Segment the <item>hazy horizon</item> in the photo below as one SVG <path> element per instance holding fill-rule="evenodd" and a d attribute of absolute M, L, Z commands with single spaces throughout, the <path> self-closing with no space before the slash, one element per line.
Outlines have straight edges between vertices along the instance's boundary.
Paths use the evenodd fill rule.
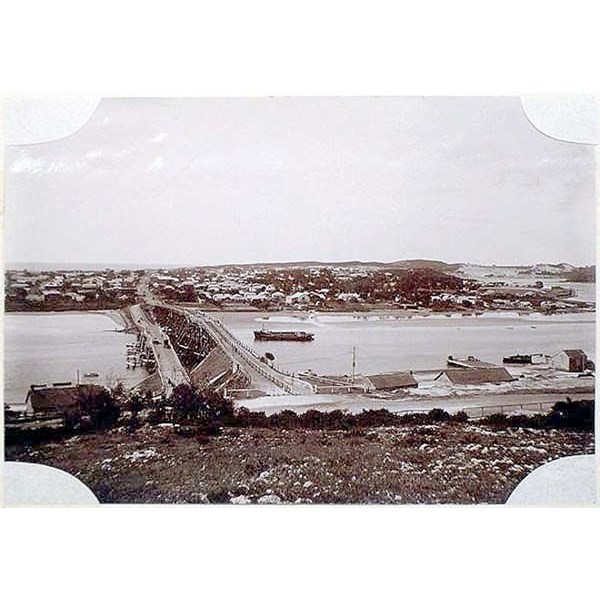
<path fill-rule="evenodd" d="M 191 263 L 187 264 L 177 263 L 165 264 L 147 263 L 114 263 L 56 262 L 46 262 L 42 261 L 28 262 L 17 261 L 5 263 L 5 270 L 35 270 L 39 268 L 43 270 L 79 270 L 85 268 L 91 270 L 113 269 L 128 270 L 150 269 L 215 268 L 233 266 L 255 266 L 318 264 L 328 265 L 341 264 L 371 264 L 392 265 L 398 263 L 419 261 L 434 262 L 439 262 L 449 265 L 466 265 L 482 267 L 511 268 L 532 267 L 538 265 L 569 265 L 576 268 L 595 267 L 595 263 L 585 264 L 573 264 L 565 261 L 551 262 L 510 264 L 470 262 L 455 262 L 451 263 L 425 258 L 410 258 L 387 262 L 364 259 L 354 259 L 343 261 L 332 261 L 310 260 L 260 262 L 237 262 L 213 264 Z"/>
<path fill-rule="evenodd" d="M 390 263 L 409 255 L 452 263 L 520 265 L 569 263 L 575 265 L 594 265 L 596 252 L 595 147 L 556 141 L 538 132 L 528 121 L 517 97 L 465 98 L 455 97 L 331 98 L 145 99 L 104 99 L 89 122 L 75 134 L 56 142 L 6 147 L 5 220 L 5 259 L 7 263 L 58 263 L 199 266 L 288 262 L 349 262 L 357 260 Z"/>

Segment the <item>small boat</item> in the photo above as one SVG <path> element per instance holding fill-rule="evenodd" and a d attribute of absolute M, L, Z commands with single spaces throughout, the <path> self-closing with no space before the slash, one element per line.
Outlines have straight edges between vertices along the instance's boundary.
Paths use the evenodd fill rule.
<path fill-rule="evenodd" d="M 84 377 L 92 378 L 97 377 L 99 377 L 99 374 L 95 372 L 86 372 L 88 373 L 84 373 Z"/>

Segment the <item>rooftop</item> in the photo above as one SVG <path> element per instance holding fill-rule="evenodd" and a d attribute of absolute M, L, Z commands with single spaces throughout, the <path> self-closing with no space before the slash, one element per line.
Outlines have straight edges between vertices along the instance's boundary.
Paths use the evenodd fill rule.
<path fill-rule="evenodd" d="M 493 368 L 469 368 L 465 369 L 461 368 L 455 369 L 451 369 L 444 371 L 437 376 L 436 380 L 445 374 L 452 384 L 473 384 L 496 383 L 509 382 L 515 379 L 504 367 L 495 367 Z"/>

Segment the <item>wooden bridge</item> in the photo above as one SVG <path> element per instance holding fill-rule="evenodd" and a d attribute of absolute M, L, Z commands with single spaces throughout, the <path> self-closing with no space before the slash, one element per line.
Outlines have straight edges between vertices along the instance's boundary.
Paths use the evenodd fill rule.
<path fill-rule="evenodd" d="M 251 379 L 253 388 L 264 390 L 267 395 L 278 395 L 282 394 L 303 395 L 315 394 L 315 389 L 313 385 L 266 363 L 258 353 L 235 337 L 217 318 L 195 309 L 175 309 L 182 310 L 194 321 L 205 329 L 216 343 L 220 346 L 233 362 L 239 366 Z"/>
<path fill-rule="evenodd" d="M 183 307 L 153 300 L 147 299 L 148 304 L 175 312 L 184 316 L 192 322 L 202 327 L 233 363 L 235 369 L 241 369 L 249 378 L 251 382 L 250 387 L 254 391 L 260 390 L 266 395 L 311 395 L 317 393 L 314 385 L 282 370 L 276 368 L 269 364 L 255 351 L 237 338 L 215 317 L 195 308 Z M 186 373 L 184 382 L 182 375 L 185 371 L 178 360 L 179 374 L 177 380 L 181 383 L 190 381 Z M 156 360 L 160 370 L 165 361 Z M 174 361 L 169 361 L 165 364 L 169 369 Z M 161 377 L 166 380 L 161 371 Z"/>

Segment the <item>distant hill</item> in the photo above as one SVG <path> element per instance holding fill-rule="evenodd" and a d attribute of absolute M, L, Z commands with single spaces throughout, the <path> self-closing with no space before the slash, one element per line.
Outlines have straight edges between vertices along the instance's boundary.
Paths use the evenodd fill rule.
<path fill-rule="evenodd" d="M 563 277 L 570 273 L 579 272 L 583 269 L 595 269 L 595 267 L 577 267 L 567 263 L 540 263 L 532 265 L 486 265 L 471 263 L 447 263 L 443 261 L 424 259 L 403 259 L 391 262 L 354 260 L 348 261 L 301 261 L 279 262 L 234 263 L 214 265 L 204 265 L 204 268 L 248 267 L 293 268 L 328 267 L 368 267 L 386 269 L 419 270 L 426 269 L 448 274 L 454 274 L 466 276 L 487 274 L 501 276 L 546 276 Z"/>
<path fill-rule="evenodd" d="M 162 269 L 174 269 L 179 267 L 177 265 L 153 264 L 113 263 L 49 263 L 39 262 L 41 263 L 25 262 L 7 262 L 5 265 L 6 270 L 11 270 L 16 271 L 27 270 L 31 272 L 70 271 L 93 271 L 112 270 L 116 271 L 127 270 Z"/>
<path fill-rule="evenodd" d="M 552 278 L 570 280 L 569 278 L 575 276 L 585 278 L 577 281 L 584 281 L 591 276 L 591 271 L 583 273 L 580 268 L 567 263 L 540 263 L 533 265 L 488 265 L 470 264 L 466 263 L 458 266 L 457 273 L 464 277 L 480 279 L 485 278 L 513 279 L 524 278 Z M 595 267 L 582 267 L 595 271 Z"/>
<path fill-rule="evenodd" d="M 337 261 L 333 262 L 319 261 L 304 261 L 282 262 L 246 263 L 233 263 L 213 265 L 205 265 L 204 268 L 252 267 L 291 268 L 326 267 L 358 267 L 360 266 L 385 268 L 389 263 L 374 261 L 357 261 Z"/>
<path fill-rule="evenodd" d="M 367 267 L 387 269 L 429 269 L 441 272 L 455 272 L 460 266 L 460 264 L 449 264 L 442 261 L 422 259 L 408 259 L 390 262 L 350 260 L 352 261 L 303 261 L 281 262 L 249 263 L 234 263 L 205 266 L 205 268 L 252 267 L 288 268 L 333 267 Z"/>
<path fill-rule="evenodd" d="M 436 271 L 447 273 L 456 271 L 462 265 L 458 264 L 449 264 L 442 261 L 422 259 L 409 259 L 407 260 L 402 260 L 391 263 L 387 263 L 386 266 L 405 269 L 430 269 Z"/>
<path fill-rule="evenodd" d="M 592 283 L 596 281 L 595 274 L 595 266 L 585 266 L 587 267 L 574 268 L 563 276 L 566 282 L 577 283 Z"/>
<path fill-rule="evenodd" d="M 533 265 L 485 265 L 470 263 L 447 263 L 443 261 L 424 259 L 404 259 L 391 262 L 354 260 L 348 261 L 309 261 L 238 263 L 211 265 L 136 264 L 46 263 L 8 263 L 4 266 L 7 270 L 54 271 L 80 270 L 89 271 L 98 271 L 106 269 L 120 270 L 161 269 L 174 271 L 186 269 L 205 268 L 309 268 L 314 267 L 319 268 L 336 267 L 355 268 L 364 267 L 377 269 L 400 270 L 432 270 L 440 273 L 456 275 L 462 277 L 479 279 L 489 277 L 502 278 L 535 277 L 548 277 L 563 278 L 567 281 L 580 282 L 595 281 L 595 266 L 577 267 L 567 263 L 541 263 Z"/>

